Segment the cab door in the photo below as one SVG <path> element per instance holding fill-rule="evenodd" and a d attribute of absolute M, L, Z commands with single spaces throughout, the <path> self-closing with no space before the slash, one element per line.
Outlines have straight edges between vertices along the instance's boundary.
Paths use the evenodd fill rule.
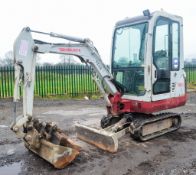
<path fill-rule="evenodd" d="M 179 29 L 174 30 L 174 22 L 176 25 L 176 22 L 164 17 L 159 17 L 156 22 L 153 33 L 153 51 L 152 56 L 153 54 L 152 67 L 153 67 L 152 72 L 152 101 L 162 100 L 163 99 L 167 99 L 171 97 L 171 91 L 173 84 L 171 80 L 173 79 L 172 76 L 173 75 L 172 71 L 178 71 L 179 69 L 179 37 L 176 33 Z M 178 39 L 176 39 L 176 36 L 178 36 Z M 177 54 L 176 52 L 177 49 Z"/>

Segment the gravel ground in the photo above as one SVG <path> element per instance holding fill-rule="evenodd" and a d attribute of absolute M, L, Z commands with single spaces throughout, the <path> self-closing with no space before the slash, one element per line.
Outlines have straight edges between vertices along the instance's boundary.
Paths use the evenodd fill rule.
<path fill-rule="evenodd" d="M 155 175 L 160 174 L 165 175 L 172 174 L 170 175 L 196 174 L 196 96 L 196 92 L 189 93 L 189 99 L 186 106 L 181 107 L 170 110 L 169 111 L 181 113 L 183 117 L 182 126 L 179 130 L 146 142 L 136 142 L 128 135 L 126 135 L 120 139 L 119 149 L 117 153 L 113 154 L 106 152 L 80 141 L 76 140 L 82 147 L 82 151 L 75 161 L 63 170 L 56 170 L 48 163 L 29 151 L 25 148 L 21 139 L 16 138 L 14 133 L 9 128 L 12 118 L 13 110 L 11 100 L 0 100 L 0 174 L 5 175 L 12 175 L 16 174 L 23 175 L 54 175 L 68 174 L 71 175 L 85 175 L 89 174 L 96 175 L 127 175 L 131 174 L 136 175 L 145 175 L 143 174 Z M 48 121 L 54 121 L 74 139 L 75 139 L 73 125 L 77 122 L 88 125 L 99 125 L 100 118 L 106 113 L 103 100 L 50 100 L 36 99 L 34 103 L 34 115 Z M 22 111 L 21 104 L 18 104 L 17 111 L 17 115 L 20 115 Z"/>

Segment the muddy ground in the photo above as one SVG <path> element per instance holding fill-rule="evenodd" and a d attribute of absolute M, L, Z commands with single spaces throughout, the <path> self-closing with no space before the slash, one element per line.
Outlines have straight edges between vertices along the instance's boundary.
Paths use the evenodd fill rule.
<path fill-rule="evenodd" d="M 21 140 L 16 138 L 14 134 L 10 131 L 9 126 L 11 122 L 13 112 L 11 100 L 0 100 L 0 175 L 13 175 L 17 174 L 22 175 L 54 175 L 67 175 L 86 175 L 90 174 L 95 175 L 127 175 L 131 174 L 136 175 L 142 175 L 146 174 L 153 175 L 159 174 L 166 175 L 170 174 L 173 175 L 196 174 L 196 93 L 192 92 L 186 106 L 174 109 L 169 111 L 180 113 L 182 113 L 183 118 L 182 127 L 177 131 L 143 143 L 134 141 L 129 135 L 127 135 L 120 139 L 120 143 L 118 152 L 114 154 L 108 153 L 85 143 L 78 141 L 81 145 L 83 149 L 75 161 L 63 170 L 56 170 L 48 163 L 26 149 Z M 55 121 L 59 124 L 60 128 L 63 128 L 71 137 L 75 137 L 73 127 L 75 122 L 76 123 L 99 125 L 100 118 L 106 113 L 103 100 L 68 100 L 64 101 L 60 100 L 44 100 L 36 99 L 34 103 L 34 116 L 38 116 L 44 120 Z M 18 104 L 17 114 L 21 114 L 22 109 L 20 104 Z"/>

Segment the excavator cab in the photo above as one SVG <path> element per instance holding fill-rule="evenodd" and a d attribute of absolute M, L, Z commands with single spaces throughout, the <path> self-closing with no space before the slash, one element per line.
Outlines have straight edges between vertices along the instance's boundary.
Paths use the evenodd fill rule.
<path fill-rule="evenodd" d="M 169 14 L 163 11 L 158 11 L 151 14 L 147 9 L 142 13 L 145 15 L 123 20 L 117 22 L 114 30 L 113 39 L 111 69 L 113 75 L 116 81 L 123 85 L 123 95 L 121 99 L 134 100 L 141 104 L 141 109 L 132 109 L 132 111 L 137 112 L 151 113 L 161 109 L 165 109 L 170 108 L 184 104 L 186 100 L 185 83 L 185 78 L 183 58 L 183 38 L 182 31 L 183 29 L 182 18 L 178 16 Z M 148 109 L 144 106 L 148 106 Z M 150 103 L 151 105 L 146 105 Z"/>
<path fill-rule="evenodd" d="M 133 18 L 122 20 L 116 23 L 113 36 L 111 66 L 111 72 L 113 76 L 113 82 L 118 90 L 118 92 L 114 94 L 109 94 L 109 99 L 112 105 L 108 107 L 108 114 L 101 119 L 101 126 L 104 130 L 97 130 L 81 126 L 77 127 L 79 138 L 100 148 L 112 152 L 116 152 L 118 148 L 118 139 L 127 132 L 131 133 L 131 136 L 137 140 L 144 141 L 157 137 L 169 132 L 177 130 L 181 124 L 181 118 L 179 114 L 169 113 L 160 113 L 160 111 L 184 105 L 186 103 L 185 76 L 183 58 L 183 37 L 182 33 L 183 27 L 182 18 L 178 16 L 167 13 L 163 11 L 157 11 L 151 14 L 149 10 L 145 10 L 142 16 L 138 16 Z"/>

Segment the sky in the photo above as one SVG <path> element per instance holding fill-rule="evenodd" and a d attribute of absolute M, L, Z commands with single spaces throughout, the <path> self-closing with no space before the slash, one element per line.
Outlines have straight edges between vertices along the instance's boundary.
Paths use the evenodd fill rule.
<path fill-rule="evenodd" d="M 2 0 L 0 7 L 0 49 L 0 58 L 4 57 L 5 53 L 13 48 L 13 44 L 15 39 L 23 27 L 29 26 L 32 30 L 38 30 L 46 32 L 54 32 L 74 36 L 82 37 L 91 39 L 98 50 L 105 64 L 110 64 L 111 43 L 112 39 L 113 28 L 116 22 L 125 18 L 141 15 L 143 10 L 148 9 L 152 12 L 158 10 L 162 9 L 166 11 L 183 17 L 184 21 L 184 50 L 185 58 L 189 58 L 196 57 L 196 25 L 195 21 L 196 17 L 195 2 L 192 0 L 149 0 L 145 1 L 139 0 L 134 1 L 130 0 Z M 57 55 L 50 55 L 43 57 L 43 61 L 55 63 L 58 59 Z"/>

